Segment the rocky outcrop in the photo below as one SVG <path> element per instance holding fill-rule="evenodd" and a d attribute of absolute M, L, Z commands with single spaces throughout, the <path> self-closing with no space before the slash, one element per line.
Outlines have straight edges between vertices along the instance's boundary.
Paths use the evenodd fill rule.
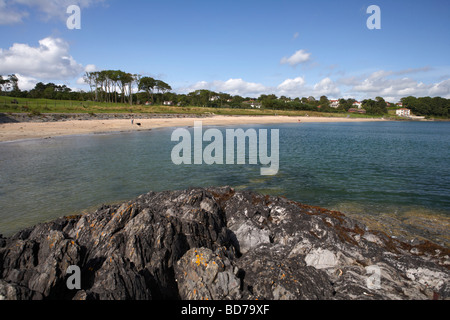
<path fill-rule="evenodd" d="M 0 238 L 0 299 L 140 299 L 211 299 L 270 299 L 445 299 L 449 297 L 449 250 L 429 242 L 406 243 L 392 238 L 381 232 L 368 230 L 364 225 L 339 213 L 305 205 L 282 198 L 262 195 L 246 191 L 238 192 L 229 187 L 203 189 L 199 188 L 179 191 L 151 192 L 123 204 L 103 206 L 94 212 L 79 216 L 65 217 L 24 230 L 9 238 Z M 81 288 L 70 290 L 67 285 L 69 265 L 80 267 Z"/>

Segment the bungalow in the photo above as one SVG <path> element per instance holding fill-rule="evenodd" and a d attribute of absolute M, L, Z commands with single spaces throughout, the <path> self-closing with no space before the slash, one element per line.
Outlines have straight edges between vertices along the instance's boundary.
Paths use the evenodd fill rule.
<path fill-rule="evenodd" d="M 164 105 L 168 106 L 172 106 L 173 105 L 173 101 L 164 101 L 163 104 Z"/>
<path fill-rule="evenodd" d="M 330 100 L 330 107 L 334 108 L 338 108 L 339 106 L 339 100 Z"/>
<path fill-rule="evenodd" d="M 411 110 L 406 108 L 401 108 L 396 110 L 396 115 L 399 116 L 406 117 L 410 117 L 411 115 Z"/>
<path fill-rule="evenodd" d="M 209 101 L 213 102 L 219 100 L 220 100 L 220 96 L 213 96 L 211 97 L 210 97 Z"/>

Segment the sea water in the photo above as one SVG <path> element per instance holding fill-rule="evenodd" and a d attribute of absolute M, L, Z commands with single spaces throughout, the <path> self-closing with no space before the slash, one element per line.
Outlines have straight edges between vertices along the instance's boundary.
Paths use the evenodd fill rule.
<path fill-rule="evenodd" d="M 399 221 L 408 225 L 409 231 L 436 234 L 434 239 L 446 243 L 450 213 L 450 122 L 354 122 L 350 123 L 311 123 L 216 127 L 224 132 L 228 128 L 279 129 L 279 172 L 273 176 L 260 176 L 260 165 L 216 165 L 175 165 L 171 159 L 171 152 L 176 143 L 170 140 L 175 127 L 138 132 L 83 135 L 0 143 L 0 234 L 8 236 L 23 228 L 59 217 L 94 209 L 102 204 L 129 200 L 145 192 L 200 187 L 229 185 L 240 190 L 247 189 L 266 194 L 282 196 L 307 204 L 341 211 L 347 214 L 372 218 L 368 223 L 389 225 Z M 433 223 L 422 231 L 416 231 L 428 223 Z"/>

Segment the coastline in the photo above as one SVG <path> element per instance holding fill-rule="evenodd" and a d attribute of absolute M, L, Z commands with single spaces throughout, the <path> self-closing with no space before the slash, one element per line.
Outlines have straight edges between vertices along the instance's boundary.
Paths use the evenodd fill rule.
<path fill-rule="evenodd" d="M 4 123 L 0 124 L 0 142 L 5 142 L 30 139 L 39 139 L 59 136 L 123 132 L 144 131 L 159 128 L 192 126 L 194 122 L 201 120 L 205 126 L 210 125 L 240 125 L 263 124 L 289 123 L 336 122 L 360 122 L 391 121 L 378 118 L 351 118 L 329 117 L 300 117 L 278 116 L 215 116 L 201 117 L 190 116 L 181 118 L 176 117 L 166 118 L 158 118 L 140 119 L 136 118 L 132 126 L 130 119 L 106 119 L 84 120 L 72 120 L 45 122 L 24 122 Z M 141 123 L 140 127 L 135 123 Z"/>

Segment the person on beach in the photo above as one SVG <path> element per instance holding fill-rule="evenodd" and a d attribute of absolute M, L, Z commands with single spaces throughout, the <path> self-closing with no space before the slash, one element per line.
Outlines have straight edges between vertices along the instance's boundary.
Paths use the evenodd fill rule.
<path fill-rule="evenodd" d="M 131 123 L 133 126 L 134 123 L 134 119 L 131 119 Z"/>

